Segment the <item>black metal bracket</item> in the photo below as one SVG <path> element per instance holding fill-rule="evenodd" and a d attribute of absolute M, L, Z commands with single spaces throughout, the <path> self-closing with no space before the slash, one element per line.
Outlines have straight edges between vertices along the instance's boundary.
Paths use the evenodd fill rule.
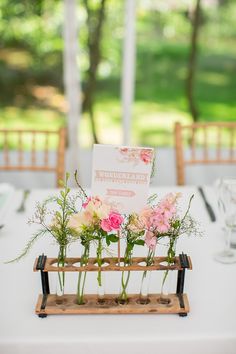
<path fill-rule="evenodd" d="M 47 297 L 50 292 L 49 283 L 48 272 L 44 272 L 44 269 L 47 257 L 43 253 L 42 255 L 38 257 L 38 261 L 36 267 L 37 270 L 40 270 L 41 276 L 42 290 L 43 296 L 40 310 L 45 310 L 47 301 Z M 47 317 L 47 314 L 39 314 L 38 316 L 42 318 Z"/>
<path fill-rule="evenodd" d="M 43 318 L 47 317 L 47 314 L 38 314 L 38 315 L 39 318 Z"/>
<path fill-rule="evenodd" d="M 185 273 L 185 269 L 191 268 L 190 267 L 190 266 L 188 258 L 186 254 L 183 253 L 179 255 L 179 258 L 182 269 L 180 270 L 178 270 L 177 279 L 177 286 L 176 293 L 178 297 L 180 306 L 183 310 L 185 308 L 183 296 L 184 290 Z M 179 316 L 183 317 L 187 316 L 187 313 L 183 312 L 185 313 L 180 313 Z"/>

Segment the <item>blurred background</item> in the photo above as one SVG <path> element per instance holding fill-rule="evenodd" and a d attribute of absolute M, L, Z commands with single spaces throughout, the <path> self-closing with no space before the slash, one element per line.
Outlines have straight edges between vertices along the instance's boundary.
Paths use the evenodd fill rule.
<path fill-rule="evenodd" d="M 133 10 L 127 8 L 129 0 L 73 0 L 76 19 L 75 39 L 77 88 L 74 92 L 78 94 L 76 132 L 80 149 L 78 153 L 82 182 L 89 184 L 90 162 L 90 153 L 93 143 L 114 144 L 128 143 L 133 145 L 158 147 L 160 152 L 160 163 L 165 164 L 167 156 L 173 165 L 169 170 L 160 175 L 157 183 L 166 184 L 175 184 L 173 149 L 173 126 L 176 121 L 183 123 L 236 120 L 236 2 L 231 0 L 138 0 L 133 2 Z M 68 84 L 66 56 L 65 27 L 74 26 L 65 7 L 70 5 L 70 1 L 56 0 L 52 1 L 40 0 L 0 0 L 0 128 L 13 128 L 54 129 L 69 125 L 68 110 Z M 131 69 L 134 73 L 130 79 L 125 77 L 124 60 L 130 60 Z M 122 90 L 128 93 L 130 99 L 128 112 L 124 112 L 127 107 L 122 98 Z M 135 49 L 128 54 L 129 44 Z M 124 134 L 128 126 L 129 132 L 124 140 Z M 132 38 L 132 20 L 135 32 Z M 130 42 L 125 42 L 131 33 Z M 131 85 L 130 91 L 126 85 Z"/>

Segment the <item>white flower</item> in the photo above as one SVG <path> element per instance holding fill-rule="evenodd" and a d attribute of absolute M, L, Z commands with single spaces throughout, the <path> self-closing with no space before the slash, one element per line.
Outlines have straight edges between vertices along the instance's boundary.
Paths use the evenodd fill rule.
<path fill-rule="evenodd" d="M 88 203 L 87 207 L 86 207 L 85 211 L 90 213 L 92 215 L 98 218 L 99 219 L 106 219 L 108 216 L 111 210 L 111 206 L 101 201 L 98 203 L 97 201 L 96 203 L 92 202 Z"/>
<path fill-rule="evenodd" d="M 68 227 L 75 230 L 77 232 L 81 232 L 83 227 L 83 226 L 87 226 L 91 224 L 92 216 L 89 212 L 85 211 L 74 214 L 70 217 L 68 224 Z"/>

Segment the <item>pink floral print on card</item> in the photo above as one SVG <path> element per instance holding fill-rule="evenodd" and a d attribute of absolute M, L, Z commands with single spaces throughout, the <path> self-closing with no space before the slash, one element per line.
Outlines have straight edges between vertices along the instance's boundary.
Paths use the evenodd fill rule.
<path fill-rule="evenodd" d="M 153 162 L 153 149 L 145 148 L 134 148 L 122 147 L 117 149 L 119 149 L 119 155 L 120 155 L 118 159 L 121 162 L 125 162 L 132 163 L 135 165 L 139 164 L 140 162 L 145 164 L 147 165 Z"/>

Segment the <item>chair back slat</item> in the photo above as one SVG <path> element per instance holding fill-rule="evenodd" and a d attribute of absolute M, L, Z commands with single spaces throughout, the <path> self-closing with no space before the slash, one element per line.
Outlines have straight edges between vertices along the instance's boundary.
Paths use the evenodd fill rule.
<path fill-rule="evenodd" d="M 221 140 L 222 136 L 221 131 L 222 131 L 220 127 L 218 125 L 217 130 L 217 144 L 216 155 L 216 159 L 219 161 L 221 158 L 221 142 L 222 138 Z"/>
<path fill-rule="evenodd" d="M 229 159 L 232 160 L 234 159 L 234 151 L 235 145 L 234 147 L 235 135 L 235 129 L 230 129 L 230 142 L 229 155 Z"/>
<path fill-rule="evenodd" d="M 45 134 L 45 143 L 44 147 L 45 145 L 44 152 L 44 165 L 47 166 L 48 166 L 49 160 L 49 155 L 48 157 L 49 153 L 49 134 Z"/>
<path fill-rule="evenodd" d="M 9 132 L 5 131 L 3 137 L 4 143 L 3 141 L 4 148 L 3 146 L 4 162 L 7 167 L 10 163 L 9 156 L 8 141 L 8 133 Z"/>
<path fill-rule="evenodd" d="M 204 156 L 203 158 L 206 162 L 208 159 L 208 136 L 206 127 L 204 127 L 203 130 L 203 156 Z"/>
<path fill-rule="evenodd" d="M 183 185 L 185 182 L 185 167 L 190 165 L 201 164 L 206 165 L 221 164 L 225 165 L 230 164 L 236 164 L 235 148 L 235 138 L 236 122 L 212 122 L 210 123 L 194 123 L 190 125 L 182 125 L 179 123 L 175 123 L 175 147 L 176 161 L 177 181 L 178 185 Z M 188 149 L 186 151 L 185 148 L 187 142 Z M 184 154 L 190 150 L 190 154 Z M 188 132 L 187 136 L 184 132 Z"/>
<path fill-rule="evenodd" d="M 175 134 L 176 140 L 175 138 L 176 148 L 175 150 L 176 154 L 177 173 L 178 177 L 176 178 L 178 179 L 178 183 L 179 185 L 183 185 L 185 184 L 184 169 L 183 147 L 182 142 L 182 131 L 180 123 L 176 123 L 175 128 Z"/>
<path fill-rule="evenodd" d="M 195 136 L 196 138 L 195 133 L 195 129 L 194 127 L 191 131 L 191 159 L 194 160 L 196 159 L 196 145 Z"/>
<path fill-rule="evenodd" d="M 23 151 L 22 136 L 23 133 L 24 132 L 20 131 L 18 133 L 18 166 L 21 168 L 23 165 Z"/>
<path fill-rule="evenodd" d="M 31 162 L 32 166 L 35 166 L 36 164 L 36 134 L 34 131 L 32 134 L 31 147 L 32 145 L 31 154 Z"/>
<path fill-rule="evenodd" d="M 61 128 L 59 131 L 36 130 L 22 130 L 16 129 L 10 130 L 4 129 L 0 129 L 0 135 L 3 142 L 2 158 L 0 164 L 0 171 L 31 171 L 54 172 L 56 176 L 56 185 L 59 186 L 59 179 L 64 179 L 64 166 L 65 144 L 65 129 Z M 55 159 L 49 162 L 50 136 L 56 137 L 52 140 L 56 142 Z M 16 162 L 12 158 L 12 154 L 16 153 Z M 15 147 L 10 149 L 11 141 Z M 37 158 L 39 153 L 42 158 Z M 27 149 L 30 142 L 30 150 Z"/>

